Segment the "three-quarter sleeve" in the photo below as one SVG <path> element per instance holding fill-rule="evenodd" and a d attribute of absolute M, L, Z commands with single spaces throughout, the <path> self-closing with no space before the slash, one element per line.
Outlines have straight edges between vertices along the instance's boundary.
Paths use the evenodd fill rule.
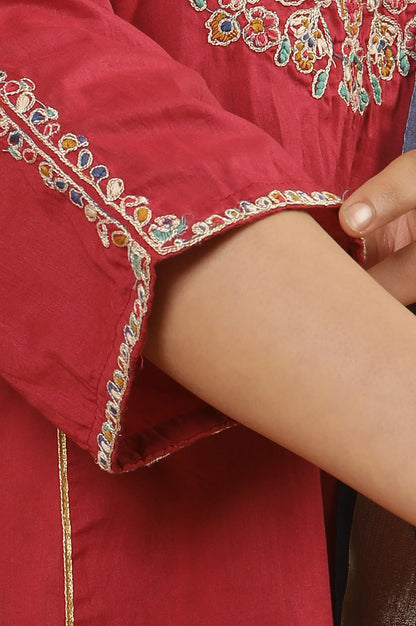
<path fill-rule="evenodd" d="M 153 427 L 140 437 L 140 411 L 147 394 L 133 389 L 140 375 L 142 353 L 158 263 L 232 227 L 285 208 L 306 208 L 314 215 L 325 209 L 334 215 L 341 199 L 329 190 L 315 189 L 313 183 L 268 133 L 223 109 L 196 72 L 175 61 L 148 37 L 113 14 L 110 4 L 103 0 L 72 0 L 33 2 L 31 8 L 6 0 L 0 6 L 0 177 L 1 181 L 0 308 L 0 373 L 28 402 L 93 456 L 104 470 L 119 471 L 148 463 L 178 445 L 228 426 L 226 418 L 206 411 L 204 427 L 192 420 L 176 428 L 174 419 L 161 427 L 153 410 Z M 178 412 L 192 414 L 192 397 L 178 400 Z M 157 389 L 157 373 L 149 373 L 150 385 Z M 135 417 L 131 422 L 124 418 L 133 405 Z M 162 400 L 169 404 L 169 389 L 165 389 Z"/>

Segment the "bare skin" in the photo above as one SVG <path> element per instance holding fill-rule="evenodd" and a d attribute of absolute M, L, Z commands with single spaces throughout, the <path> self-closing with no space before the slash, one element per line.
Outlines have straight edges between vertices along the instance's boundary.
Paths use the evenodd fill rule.
<path fill-rule="evenodd" d="M 416 438 L 416 322 L 411 314 L 350 259 L 306 213 L 292 211 L 272 216 L 205 244 L 161 265 L 158 276 L 157 295 L 150 322 L 146 354 L 158 366 L 196 394 L 226 414 L 322 467 L 405 519 L 416 524 L 416 456 L 413 451 Z"/>

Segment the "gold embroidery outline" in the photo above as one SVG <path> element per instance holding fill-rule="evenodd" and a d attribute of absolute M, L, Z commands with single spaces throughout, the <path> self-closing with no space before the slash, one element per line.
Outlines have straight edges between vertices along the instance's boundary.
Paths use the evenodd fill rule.
<path fill-rule="evenodd" d="M 73 577 L 72 554 L 72 541 L 70 511 L 68 474 L 67 457 L 66 435 L 58 429 L 57 432 L 58 456 L 59 478 L 60 492 L 61 515 L 63 535 L 63 558 L 64 580 L 65 612 L 65 626 L 74 626 L 74 596 Z"/>

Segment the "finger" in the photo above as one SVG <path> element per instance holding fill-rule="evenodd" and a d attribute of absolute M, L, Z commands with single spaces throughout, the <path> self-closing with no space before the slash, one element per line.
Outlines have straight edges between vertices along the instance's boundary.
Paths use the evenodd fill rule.
<path fill-rule="evenodd" d="M 378 282 L 397 299 L 404 305 L 408 305 L 416 302 L 416 280 L 415 276 L 416 264 L 416 241 L 392 254 L 379 263 L 372 267 L 369 271 L 373 278 Z"/>
<path fill-rule="evenodd" d="M 378 228 L 385 225 L 416 207 L 416 150 L 412 150 L 397 158 L 378 174 L 366 182 L 345 201 L 340 210 L 340 223 L 345 232 L 351 236 L 364 235 L 374 231 Z"/>

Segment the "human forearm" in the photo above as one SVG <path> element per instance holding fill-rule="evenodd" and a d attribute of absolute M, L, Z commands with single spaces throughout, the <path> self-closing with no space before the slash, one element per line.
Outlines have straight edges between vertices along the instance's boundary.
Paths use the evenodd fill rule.
<path fill-rule="evenodd" d="M 413 373 L 416 369 L 416 325 L 411 315 L 368 276 L 304 213 L 283 213 L 254 224 L 170 262 L 160 268 L 158 293 L 162 294 L 156 302 L 150 327 L 147 355 L 166 372 L 221 411 L 326 469 L 403 517 L 416 523 L 416 500 L 413 483 L 416 467 L 413 451 L 416 434 L 416 390 Z"/>

